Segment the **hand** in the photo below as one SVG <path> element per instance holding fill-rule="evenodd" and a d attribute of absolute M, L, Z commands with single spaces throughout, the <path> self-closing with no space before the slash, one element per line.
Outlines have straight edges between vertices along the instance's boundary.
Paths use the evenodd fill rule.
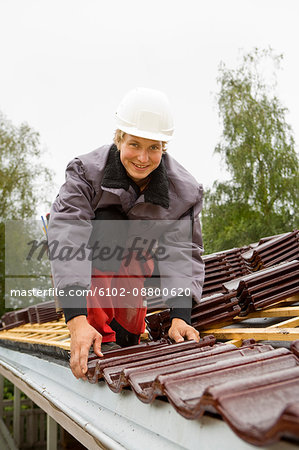
<path fill-rule="evenodd" d="M 186 339 L 187 340 L 194 340 L 199 343 L 200 337 L 199 333 L 196 329 L 189 325 L 183 320 L 178 318 L 174 318 L 173 320 L 172 318 L 172 323 L 171 327 L 168 332 L 169 337 L 177 343 L 179 342 L 183 342 L 185 337 Z"/>
<path fill-rule="evenodd" d="M 102 337 L 100 333 L 98 333 L 96 329 L 89 324 L 85 315 L 81 315 L 69 320 L 67 324 L 71 335 L 71 353 L 70 366 L 73 373 L 76 378 L 81 378 L 85 380 L 88 378 L 85 375 L 87 371 L 87 366 L 88 356 L 91 345 L 93 345 L 93 349 L 97 356 L 102 357 L 101 348 Z"/>

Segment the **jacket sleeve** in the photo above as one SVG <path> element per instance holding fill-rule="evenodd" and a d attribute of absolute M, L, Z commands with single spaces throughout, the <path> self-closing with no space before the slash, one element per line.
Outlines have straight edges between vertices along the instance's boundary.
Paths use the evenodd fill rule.
<path fill-rule="evenodd" d="M 94 212 L 91 204 L 95 194 L 93 187 L 87 181 L 85 177 L 83 164 L 80 160 L 76 158 L 68 164 L 66 171 L 66 180 L 62 187 L 51 208 L 48 235 L 49 254 L 54 285 L 63 295 L 59 296 L 59 302 L 63 308 L 72 307 L 74 313 L 76 308 L 81 309 L 81 313 L 85 314 L 86 306 L 86 296 L 79 292 L 89 288 L 91 279 L 91 262 L 89 256 L 88 243 L 92 229 L 91 221 L 94 217 Z M 69 292 L 70 287 L 78 287 L 77 295 L 70 297 Z"/>
<path fill-rule="evenodd" d="M 192 296 L 196 303 L 199 303 L 201 299 L 204 280 L 205 277 L 204 264 L 202 257 L 203 252 L 204 252 L 202 236 L 201 225 L 199 215 L 202 209 L 203 195 L 203 190 L 201 185 L 199 188 L 199 200 L 193 208 L 192 227 Z"/>
<path fill-rule="evenodd" d="M 199 303 L 201 298 L 204 279 L 204 264 L 202 259 L 203 247 L 201 228 L 199 214 L 202 208 L 203 192 L 201 184 L 198 189 L 198 194 L 196 203 L 187 211 L 183 215 L 178 222 L 179 229 L 176 227 L 165 235 L 163 240 L 169 255 L 169 261 L 159 263 L 160 275 L 162 272 L 161 283 L 162 293 L 165 286 L 165 292 L 178 294 L 164 299 L 171 308 L 170 317 L 172 319 L 176 317 L 184 320 L 190 324 L 191 318 L 192 301 Z"/>

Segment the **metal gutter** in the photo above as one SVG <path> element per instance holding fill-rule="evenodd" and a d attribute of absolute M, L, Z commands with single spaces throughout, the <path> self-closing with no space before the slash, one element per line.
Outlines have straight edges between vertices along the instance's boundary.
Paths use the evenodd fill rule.
<path fill-rule="evenodd" d="M 241 450 L 256 448 L 237 437 L 223 421 L 205 415 L 200 421 L 194 420 L 186 420 L 175 411 L 170 404 L 156 399 L 151 405 L 144 404 L 138 400 L 133 392 L 125 390 L 118 394 L 114 394 L 105 383 L 99 383 L 95 385 L 80 380 L 76 380 L 69 368 L 31 355 L 0 347 L 0 373 L 12 382 L 63 427 L 90 450 L 103 448 L 108 449 L 125 449 L 155 448 L 155 450 L 196 449 L 200 448 L 205 449 L 220 448 L 224 450 L 234 448 Z M 271 446 L 271 450 L 291 450 L 299 447 L 283 441 Z"/>

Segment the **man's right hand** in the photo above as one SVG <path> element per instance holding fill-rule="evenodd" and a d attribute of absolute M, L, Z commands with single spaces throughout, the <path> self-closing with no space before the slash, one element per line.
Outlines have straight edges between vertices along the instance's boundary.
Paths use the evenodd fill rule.
<path fill-rule="evenodd" d="M 67 324 L 71 337 L 71 353 L 70 366 L 73 373 L 76 378 L 81 378 L 85 380 L 88 378 L 85 375 L 87 371 L 87 362 L 90 348 L 92 344 L 94 352 L 97 356 L 102 357 L 101 349 L 102 335 L 93 327 L 89 324 L 85 315 L 80 315 L 68 321 Z"/>

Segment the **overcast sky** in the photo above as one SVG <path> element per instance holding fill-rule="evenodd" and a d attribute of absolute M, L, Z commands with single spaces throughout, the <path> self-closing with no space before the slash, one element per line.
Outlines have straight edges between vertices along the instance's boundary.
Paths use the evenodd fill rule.
<path fill-rule="evenodd" d="M 207 188 L 217 179 L 224 179 L 226 175 L 219 158 L 212 155 L 221 133 L 215 100 L 217 71 L 221 60 L 229 67 L 236 67 L 240 48 L 249 51 L 256 46 L 262 48 L 270 46 L 276 51 L 284 54 L 283 70 L 279 76 L 278 96 L 290 112 L 287 118 L 294 131 L 297 144 L 299 133 L 299 95 L 298 30 L 299 2 L 295 0 L 187 0 L 183 1 L 169 0 L 44 0 L 0 0 L 0 110 L 17 125 L 25 121 L 41 134 L 42 143 L 46 150 L 45 160 L 55 174 L 56 189 L 49 194 L 49 200 L 53 199 L 59 186 L 63 183 L 65 166 L 75 156 L 91 151 L 104 144 L 111 143 L 115 127 L 113 115 L 121 98 L 130 89 L 140 86 L 162 90 L 167 94 L 173 107 L 176 129 L 175 137 L 168 150 Z"/>

